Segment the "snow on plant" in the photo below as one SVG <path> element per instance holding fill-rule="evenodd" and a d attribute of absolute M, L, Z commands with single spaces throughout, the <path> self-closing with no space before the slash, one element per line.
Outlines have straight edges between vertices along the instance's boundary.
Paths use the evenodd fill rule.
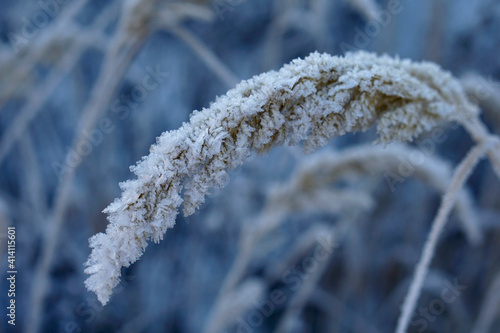
<path fill-rule="evenodd" d="M 156 242 L 162 239 L 166 230 L 174 226 L 179 207 L 183 204 L 184 215 L 191 215 L 204 201 L 204 197 L 212 187 L 221 187 L 227 182 L 227 171 L 241 165 L 252 151 L 266 152 L 279 145 L 295 145 L 303 141 L 305 152 L 313 152 L 333 138 L 350 132 L 361 131 L 376 125 L 379 139 L 382 143 L 410 140 L 442 122 L 459 117 L 480 144 L 459 171 L 467 175 L 483 153 L 488 152 L 496 170 L 500 170 L 497 142 L 488 140 L 490 136 L 476 120 L 478 109 L 468 101 L 459 83 L 448 73 L 431 63 L 417 63 L 358 51 L 341 58 L 315 52 L 304 59 L 296 59 L 278 71 L 271 71 L 242 82 L 214 102 L 209 108 L 193 113 L 189 121 L 176 130 L 163 133 L 150 150 L 150 154 L 130 169 L 137 175 L 137 179 L 121 183 L 122 196 L 105 209 L 109 222 L 105 233 L 100 233 L 89 239 L 92 249 L 85 272 L 91 276 L 86 280 L 87 289 L 95 292 L 102 303 L 107 303 L 114 287 L 118 284 L 121 270 L 139 259 L 150 239 Z M 453 186 L 446 202 L 453 203 L 459 187 Z M 440 221 L 446 218 L 449 213 L 447 205 L 440 214 Z"/>

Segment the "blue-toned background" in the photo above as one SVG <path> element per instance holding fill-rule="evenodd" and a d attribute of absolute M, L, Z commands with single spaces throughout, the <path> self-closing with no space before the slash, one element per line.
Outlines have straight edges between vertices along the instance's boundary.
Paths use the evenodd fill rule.
<path fill-rule="evenodd" d="M 273 186 L 288 181 L 298 164 L 307 159 L 298 148 L 277 148 L 267 156 L 254 156 L 244 166 L 230 173 L 230 181 L 224 189 L 216 189 L 196 215 L 185 218 L 179 214 L 176 227 L 168 231 L 161 244 L 150 244 L 141 260 L 123 271 L 123 279 L 105 308 L 84 288 L 84 263 L 89 254 L 88 237 L 105 230 L 106 216 L 100 212 L 120 194 L 118 183 L 133 177 L 128 168 L 149 152 L 149 147 L 162 132 L 178 128 L 193 110 L 199 110 L 242 80 L 279 67 L 297 57 L 303 57 L 316 50 L 336 55 L 359 49 L 436 62 L 459 78 L 475 76 L 468 93 L 484 108 L 482 118 L 492 133 L 500 132 L 500 0 L 365 0 L 209 0 L 205 1 L 129 0 L 51 0 L 29 1 L 0 0 L 0 250 L 1 258 L 0 309 L 0 332 L 207 332 L 219 288 L 241 249 L 242 225 L 259 217 Z M 391 191 L 382 174 L 371 175 L 360 183 L 370 182 L 376 206 L 366 215 L 353 217 L 352 228 L 338 245 L 328 265 L 287 332 L 393 332 L 416 263 L 439 204 L 439 194 L 411 176 Z M 500 328 L 500 184 L 488 162 L 481 162 L 468 183 L 484 235 L 481 245 L 470 245 L 453 215 L 442 237 L 409 332 L 497 332 Z M 256 297 L 253 307 L 230 315 L 216 332 L 275 332 L 297 291 L 284 278 L 271 280 L 266 273 L 296 249 L 302 235 L 315 225 L 334 225 L 339 221 L 329 214 L 308 211 L 290 214 L 281 228 L 259 247 L 244 274 L 245 281 L 264 283 L 264 294 Z M 16 226 L 16 326 L 7 324 L 7 226 Z M 450 128 L 434 153 L 456 166 L 473 144 L 462 128 Z M 341 137 L 323 149 L 341 149 L 374 140 L 374 131 Z M 464 286 L 452 303 L 439 303 L 443 289 L 455 281 Z M 275 290 L 281 290 L 287 299 L 266 313 L 260 304 Z M 309 272 L 300 265 L 309 254 L 305 251 L 289 268 L 306 286 Z M 492 312 L 489 323 L 482 316 L 488 309 Z M 366 4 L 375 4 L 375 12 L 366 11 Z M 275 241 L 273 251 L 266 250 Z"/>

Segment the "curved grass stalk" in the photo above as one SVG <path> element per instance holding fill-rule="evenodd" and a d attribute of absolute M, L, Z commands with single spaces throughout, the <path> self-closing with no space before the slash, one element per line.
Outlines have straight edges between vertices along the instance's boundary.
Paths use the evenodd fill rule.
<path fill-rule="evenodd" d="M 351 132 L 367 129 L 376 124 L 380 142 L 386 142 L 411 139 L 458 114 L 470 119 L 478 111 L 466 98 L 459 83 L 448 73 L 429 63 L 417 63 L 361 52 L 339 57 L 315 53 L 304 59 L 297 59 L 277 72 L 265 73 L 243 82 L 220 98 L 207 109 L 193 114 L 190 121 L 177 130 L 164 133 L 151 148 L 149 156 L 132 168 L 138 179 L 122 183 L 123 196 L 105 209 L 110 222 L 105 233 L 100 233 L 91 238 L 90 243 L 93 250 L 87 262 L 86 273 L 91 275 L 86 281 L 87 288 L 95 292 L 103 305 L 108 301 L 112 291 L 119 281 L 121 267 L 127 267 L 142 255 L 148 240 L 160 241 L 167 229 L 174 226 L 179 206 L 183 203 L 185 215 L 190 215 L 204 202 L 204 198 L 212 186 L 223 187 L 227 178 L 227 171 L 243 163 L 251 151 L 266 152 L 277 146 L 286 144 L 295 145 L 303 141 L 306 152 L 318 149 L 332 138 Z"/>
<path fill-rule="evenodd" d="M 402 306 L 402 310 L 395 333 L 405 333 L 407 330 L 421 292 L 422 286 L 430 264 L 436 249 L 437 243 L 456 199 L 458 191 L 462 188 L 478 162 L 491 147 L 498 142 L 492 139 L 478 145 L 472 149 L 456 169 L 452 180 L 446 193 L 443 197 L 442 202 L 435 219 L 432 224 L 432 227 L 423 249 L 422 255 L 417 265 L 413 281 Z"/>

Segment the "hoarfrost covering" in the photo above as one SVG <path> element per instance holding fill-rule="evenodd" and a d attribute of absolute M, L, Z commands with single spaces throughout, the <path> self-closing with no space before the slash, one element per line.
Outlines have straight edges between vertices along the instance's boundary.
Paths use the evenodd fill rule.
<path fill-rule="evenodd" d="M 168 228 L 172 228 L 181 203 L 185 215 L 190 215 L 202 204 L 209 189 L 214 186 L 222 187 L 226 182 L 228 170 L 242 164 L 251 151 L 265 152 L 280 144 L 296 145 L 303 140 L 306 153 L 317 149 L 333 138 L 346 133 L 366 129 L 376 124 L 380 142 L 410 140 L 441 122 L 460 113 L 464 116 L 473 115 L 477 110 L 467 100 L 458 82 L 448 73 L 431 63 L 417 63 L 358 51 L 342 57 L 314 53 L 304 59 L 296 59 L 277 72 L 268 72 L 242 82 L 214 102 L 209 108 L 193 113 L 189 121 L 176 130 L 163 133 L 151 149 L 150 154 L 130 169 L 137 175 L 137 179 L 121 183 L 122 195 L 104 210 L 110 222 L 105 233 L 100 233 L 89 239 L 92 249 L 85 272 L 91 276 L 85 282 L 88 289 L 95 292 L 102 303 L 107 303 L 114 287 L 119 283 L 121 266 L 127 267 L 140 258 L 149 240 L 160 241 Z M 184 188 L 184 196 L 179 196 Z"/>

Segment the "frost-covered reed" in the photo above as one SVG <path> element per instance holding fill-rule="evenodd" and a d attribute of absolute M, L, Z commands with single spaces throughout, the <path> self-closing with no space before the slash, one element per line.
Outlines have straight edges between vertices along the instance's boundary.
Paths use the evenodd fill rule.
<path fill-rule="evenodd" d="M 160 241 L 167 229 L 174 226 L 179 207 L 183 204 L 184 215 L 190 215 L 200 206 L 211 187 L 225 185 L 228 171 L 242 164 L 251 151 L 264 152 L 283 144 L 295 145 L 303 140 L 305 151 L 310 152 L 320 147 L 333 138 L 346 133 L 365 130 L 376 124 L 380 142 L 399 140 L 410 140 L 435 126 L 452 118 L 475 119 L 478 109 L 468 101 L 459 83 L 448 73 L 431 63 L 418 63 L 358 51 L 339 57 L 315 53 L 284 66 L 280 71 L 265 73 L 243 82 L 218 99 L 207 109 L 193 113 L 189 122 L 184 124 L 180 129 L 164 133 L 150 149 L 150 155 L 131 168 L 138 178 L 121 184 L 123 195 L 106 209 L 110 223 L 105 232 L 97 234 L 89 241 L 93 250 L 87 262 L 86 272 L 91 275 L 86 282 L 87 288 L 95 292 L 104 305 L 119 281 L 121 267 L 128 266 L 141 256 L 149 240 Z M 476 140 L 482 140 L 485 135 L 481 129 L 473 128 Z"/>

